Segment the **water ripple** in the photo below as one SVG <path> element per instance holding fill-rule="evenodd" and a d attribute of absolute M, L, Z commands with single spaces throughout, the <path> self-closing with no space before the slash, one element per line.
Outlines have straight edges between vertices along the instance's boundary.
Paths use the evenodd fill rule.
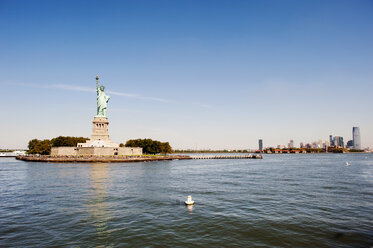
<path fill-rule="evenodd" d="M 373 156 L 369 154 L 320 154 L 293 155 L 266 155 L 263 160 L 201 160 L 124 164 L 59 164 L 27 163 L 8 159 L 0 161 L 0 247 L 192 247 L 369 247 L 373 245 Z M 191 208 L 185 207 L 183 203 L 187 195 L 192 195 L 197 204 Z M 350 161 L 351 166 L 345 167 L 345 161 Z"/>

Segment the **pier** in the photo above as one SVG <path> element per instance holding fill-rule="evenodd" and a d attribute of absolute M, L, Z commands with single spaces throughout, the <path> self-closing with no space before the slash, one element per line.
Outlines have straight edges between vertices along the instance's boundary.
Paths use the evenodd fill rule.
<path fill-rule="evenodd" d="M 252 154 L 248 155 L 208 155 L 196 156 L 192 156 L 192 159 L 263 159 L 262 155 L 260 154 Z"/>
<path fill-rule="evenodd" d="M 28 155 L 23 156 L 17 156 L 16 159 L 31 162 L 39 162 L 62 163 L 113 163 L 117 162 L 117 163 L 140 162 L 160 161 L 175 160 L 184 160 L 193 159 L 189 156 L 131 156 L 44 156 Z"/>

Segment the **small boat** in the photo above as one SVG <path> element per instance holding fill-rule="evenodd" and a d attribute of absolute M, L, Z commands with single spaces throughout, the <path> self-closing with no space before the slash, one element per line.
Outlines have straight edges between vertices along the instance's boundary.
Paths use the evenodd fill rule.
<path fill-rule="evenodd" d="M 348 166 L 350 165 L 350 163 L 346 161 L 345 165 Z"/>
<path fill-rule="evenodd" d="M 185 203 L 187 205 L 194 205 L 194 201 L 192 200 L 192 196 L 188 196 L 187 198 L 187 202 L 186 200 Z"/>

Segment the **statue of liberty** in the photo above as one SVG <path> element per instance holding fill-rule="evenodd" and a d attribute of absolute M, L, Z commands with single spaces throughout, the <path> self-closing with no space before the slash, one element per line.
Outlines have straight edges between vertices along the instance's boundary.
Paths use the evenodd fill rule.
<path fill-rule="evenodd" d="M 99 86 L 98 81 L 99 77 L 97 76 L 96 76 L 97 94 L 97 113 L 96 117 L 105 117 L 106 119 L 107 109 L 107 104 L 110 98 L 110 96 L 106 95 L 106 93 L 104 91 L 105 87 L 102 85 L 103 86 Z"/>

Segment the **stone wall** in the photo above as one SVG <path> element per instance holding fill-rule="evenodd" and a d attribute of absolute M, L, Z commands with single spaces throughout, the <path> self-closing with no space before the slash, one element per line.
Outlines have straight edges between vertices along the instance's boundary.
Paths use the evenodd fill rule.
<path fill-rule="evenodd" d="M 76 156 L 77 154 L 77 148 L 75 147 L 52 147 L 51 150 L 51 156 Z"/>
<path fill-rule="evenodd" d="M 142 155 L 142 148 L 138 147 L 119 147 L 118 149 L 119 155 Z"/>
<path fill-rule="evenodd" d="M 79 156 L 92 156 L 96 154 L 94 154 L 95 150 L 94 152 L 94 147 L 78 147 L 77 154 Z"/>
<path fill-rule="evenodd" d="M 116 155 L 123 156 L 138 155 L 142 155 L 142 148 L 136 147 L 53 147 L 51 151 L 51 156 L 118 156 Z"/>

